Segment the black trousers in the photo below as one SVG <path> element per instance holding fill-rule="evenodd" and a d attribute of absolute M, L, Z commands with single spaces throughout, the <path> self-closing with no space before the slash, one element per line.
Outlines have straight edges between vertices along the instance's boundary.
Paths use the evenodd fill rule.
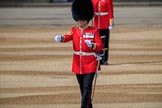
<path fill-rule="evenodd" d="M 106 49 L 104 54 L 101 60 L 102 63 L 107 62 L 108 62 L 109 52 L 109 45 L 110 35 L 109 37 L 110 34 L 109 29 L 99 29 L 100 36 L 105 36 L 105 38 L 102 38 L 103 46 L 104 44 L 104 49 Z"/>
<path fill-rule="evenodd" d="M 91 101 L 91 97 L 92 91 L 93 81 L 95 73 L 94 71 L 94 73 L 86 74 L 76 74 L 77 79 L 79 84 L 81 96 L 81 108 L 93 108 Z"/>

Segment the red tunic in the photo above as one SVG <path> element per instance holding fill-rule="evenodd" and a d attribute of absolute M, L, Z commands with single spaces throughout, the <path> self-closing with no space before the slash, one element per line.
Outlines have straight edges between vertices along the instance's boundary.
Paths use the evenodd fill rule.
<path fill-rule="evenodd" d="M 76 52 L 94 52 L 101 51 L 103 49 L 103 45 L 98 31 L 97 29 L 93 27 L 89 27 L 83 30 L 78 27 L 72 27 L 71 31 L 70 32 L 70 33 L 64 35 L 64 39 L 63 42 L 67 42 L 72 40 L 73 46 L 73 50 Z M 77 74 L 85 74 L 89 73 L 96 72 L 97 65 L 97 61 L 95 56 L 91 55 L 87 56 L 77 55 L 78 54 L 73 54 L 72 73 L 73 72 Z M 94 44 L 95 42 L 95 47 L 93 49 L 89 48 L 85 42 L 85 40 L 91 40 Z"/>
<path fill-rule="evenodd" d="M 94 17 L 94 21 L 93 22 L 94 26 L 98 28 L 99 29 L 108 29 L 109 25 L 109 22 L 111 18 L 112 20 L 114 16 L 113 15 L 113 4 L 112 0 L 91 0 L 93 1 L 94 9 L 94 15 L 95 13 Z"/>

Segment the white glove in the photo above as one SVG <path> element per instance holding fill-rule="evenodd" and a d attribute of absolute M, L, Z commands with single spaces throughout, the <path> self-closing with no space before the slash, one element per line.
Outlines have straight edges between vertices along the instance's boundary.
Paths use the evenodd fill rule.
<path fill-rule="evenodd" d="M 113 26 L 109 26 L 109 30 L 112 30 L 113 28 Z"/>
<path fill-rule="evenodd" d="M 84 41 L 90 49 L 91 47 L 92 49 L 92 44 L 91 40 L 86 40 Z"/>
<path fill-rule="evenodd" d="M 109 24 L 110 22 L 109 28 L 107 29 L 112 30 L 114 26 L 114 19 L 110 19 Z"/>
<path fill-rule="evenodd" d="M 61 42 L 62 40 L 62 36 L 60 35 L 56 35 L 54 38 L 55 41 L 57 42 Z"/>

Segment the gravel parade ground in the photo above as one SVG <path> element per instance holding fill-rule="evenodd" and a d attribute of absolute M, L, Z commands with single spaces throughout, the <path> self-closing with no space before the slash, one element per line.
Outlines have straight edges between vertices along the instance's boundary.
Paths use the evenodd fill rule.
<path fill-rule="evenodd" d="M 63 44 L 54 42 L 53 37 L 58 34 L 63 34 L 68 32 L 71 26 L 75 25 L 75 23 L 72 19 L 70 9 L 69 7 L 59 8 L 46 8 L 14 8 L 0 8 L 0 108 L 80 108 L 80 91 L 75 76 L 71 71 L 71 64 L 73 52 L 71 42 Z M 110 65 L 105 66 L 101 66 L 102 69 L 99 74 L 97 81 L 93 103 L 94 103 L 94 108 L 162 108 L 162 12 L 162 7 L 115 7 L 115 28 L 111 31 L 110 48 Z"/>

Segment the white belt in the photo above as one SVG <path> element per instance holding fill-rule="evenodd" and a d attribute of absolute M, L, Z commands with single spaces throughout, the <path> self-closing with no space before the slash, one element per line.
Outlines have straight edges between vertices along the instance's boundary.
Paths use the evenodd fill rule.
<path fill-rule="evenodd" d="M 78 52 L 74 51 L 74 54 L 82 56 L 89 56 L 94 55 L 96 58 L 96 53 L 92 52 Z"/>
<path fill-rule="evenodd" d="M 100 16 L 108 15 L 108 12 L 95 12 L 95 15 Z"/>

